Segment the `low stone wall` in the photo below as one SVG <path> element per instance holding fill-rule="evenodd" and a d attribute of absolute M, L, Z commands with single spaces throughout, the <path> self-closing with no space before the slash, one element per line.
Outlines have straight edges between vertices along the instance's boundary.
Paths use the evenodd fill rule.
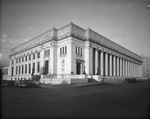
<path fill-rule="evenodd" d="M 68 79 L 64 78 L 66 79 L 62 78 L 41 78 L 40 81 L 41 83 L 46 84 L 71 84 L 71 79 Z"/>
<path fill-rule="evenodd" d="M 88 79 L 82 78 L 84 79 L 78 79 L 74 78 L 72 79 L 71 80 L 71 84 L 86 83 L 88 83 Z"/>

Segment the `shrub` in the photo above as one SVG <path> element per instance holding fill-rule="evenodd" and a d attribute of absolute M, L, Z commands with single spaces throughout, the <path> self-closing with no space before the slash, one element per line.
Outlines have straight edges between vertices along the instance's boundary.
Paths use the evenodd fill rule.
<path fill-rule="evenodd" d="M 15 86 L 15 81 L 7 81 L 6 85 L 7 83 L 7 87 L 8 85 L 10 87 Z"/>
<path fill-rule="evenodd" d="M 136 83 L 137 81 L 137 79 L 135 78 L 131 78 L 130 81 L 132 83 Z"/>
<path fill-rule="evenodd" d="M 130 83 L 130 78 L 126 78 L 122 81 L 125 83 Z"/>
<path fill-rule="evenodd" d="M 26 87 L 30 88 L 35 87 L 39 87 L 39 85 L 38 85 L 33 81 L 27 80 L 25 84 L 26 84 Z"/>
<path fill-rule="evenodd" d="M 137 79 L 135 78 L 126 78 L 122 81 L 125 83 L 136 83 L 137 81 Z"/>

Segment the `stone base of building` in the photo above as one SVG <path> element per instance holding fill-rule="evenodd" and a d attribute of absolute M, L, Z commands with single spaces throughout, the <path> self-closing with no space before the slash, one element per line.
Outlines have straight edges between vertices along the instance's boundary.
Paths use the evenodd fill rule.
<path fill-rule="evenodd" d="M 100 83 L 105 82 L 114 83 L 118 83 L 122 82 L 125 78 L 136 78 L 138 82 L 139 81 L 148 81 L 148 78 L 138 77 L 128 76 L 128 77 L 112 76 L 104 76 L 106 77 L 99 75 L 89 75 L 85 74 L 81 75 L 64 74 L 62 75 L 41 75 L 40 81 L 39 82 L 43 84 L 70 84 L 87 83 L 94 83 L 92 82 L 97 83 L 95 82 Z M 7 79 L 6 78 L 2 80 L 31 80 L 32 78 L 32 76 L 30 75 L 21 75 L 17 76 L 8 76 Z"/>
<path fill-rule="evenodd" d="M 104 76 L 106 77 L 99 75 L 56 75 L 58 76 L 54 75 L 56 76 L 41 75 L 40 83 L 47 84 L 72 84 L 87 83 L 91 83 L 91 80 L 94 80 L 95 84 L 96 82 L 99 83 L 105 82 L 114 83 L 120 83 L 126 78 L 135 78 L 139 81 L 145 81 L 149 80 L 147 78 L 137 77 L 130 77 L 132 76 L 128 77 L 112 76 Z"/>
<path fill-rule="evenodd" d="M 50 83 L 48 84 L 70 84 L 83 83 L 87 83 L 88 82 L 88 78 L 87 75 L 50 75 L 52 76 L 46 75 L 41 75 L 40 83 L 46 84 Z"/>
<path fill-rule="evenodd" d="M 92 81 L 90 80 L 95 80 L 94 82 L 100 83 L 103 82 L 114 82 L 119 83 L 117 82 L 121 82 L 127 77 L 119 77 L 105 76 L 106 77 L 99 75 L 54 75 L 56 76 L 52 75 L 54 76 L 45 75 L 41 75 L 40 83 L 46 84 L 50 83 L 48 84 L 70 84 L 85 83 L 89 83 Z"/>

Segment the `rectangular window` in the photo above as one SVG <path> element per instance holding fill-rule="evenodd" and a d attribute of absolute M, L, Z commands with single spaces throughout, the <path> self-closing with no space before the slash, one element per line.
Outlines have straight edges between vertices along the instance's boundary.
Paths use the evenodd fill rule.
<path fill-rule="evenodd" d="M 67 46 L 65 46 L 65 54 L 67 54 Z"/>
<path fill-rule="evenodd" d="M 27 61 L 27 56 L 25 56 L 25 61 Z"/>
<path fill-rule="evenodd" d="M 37 53 L 37 58 L 40 58 L 40 52 Z"/>
<path fill-rule="evenodd" d="M 33 66 L 32 73 L 35 73 L 35 63 L 33 63 Z"/>
<path fill-rule="evenodd" d="M 19 64 L 21 62 L 21 58 L 19 58 Z"/>
<path fill-rule="evenodd" d="M 63 48 L 63 55 L 64 53 L 64 46 Z"/>
<path fill-rule="evenodd" d="M 78 54 L 78 47 L 76 45 L 76 54 Z"/>
<path fill-rule="evenodd" d="M 61 47 L 60 49 L 60 56 L 61 54 Z"/>
<path fill-rule="evenodd" d="M 60 55 L 68 54 L 67 53 L 67 46 L 63 46 L 65 47 L 61 47 L 60 50 Z"/>
<path fill-rule="evenodd" d="M 82 47 L 81 49 L 81 56 L 82 54 Z"/>
<path fill-rule="evenodd" d="M 37 72 L 40 72 L 40 62 L 37 62 Z"/>
<path fill-rule="evenodd" d="M 80 54 L 80 47 L 78 47 L 78 54 Z"/>
<path fill-rule="evenodd" d="M 31 55 L 29 55 L 29 60 L 31 60 Z"/>
<path fill-rule="evenodd" d="M 33 54 L 33 59 L 35 59 L 35 54 Z"/>
<path fill-rule="evenodd" d="M 13 77 L 13 71 L 14 73 L 13 69 L 14 69 L 12 66 L 12 73 L 11 71 Z"/>
<path fill-rule="evenodd" d="M 29 75 L 31 72 L 31 64 L 29 62 L 29 69 L 28 67 L 29 71 Z"/>
<path fill-rule="evenodd" d="M 24 74 L 24 66 L 22 64 L 22 74 Z"/>
<path fill-rule="evenodd" d="M 19 67 L 19 75 L 20 73 L 21 68 L 20 70 L 20 64 Z"/>
<path fill-rule="evenodd" d="M 27 64 L 25 64 L 25 74 L 27 74 Z"/>

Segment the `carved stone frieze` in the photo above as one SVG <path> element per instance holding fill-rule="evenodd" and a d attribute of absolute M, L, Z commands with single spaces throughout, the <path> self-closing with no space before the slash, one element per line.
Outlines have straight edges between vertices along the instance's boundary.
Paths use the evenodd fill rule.
<path fill-rule="evenodd" d="M 10 50 L 10 56 L 18 53 L 21 52 L 25 51 L 31 48 L 33 48 L 39 45 L 41 45 L 52 40 L 60 40 L 69 36 L 73 36 L 78 38 L 79 39 L 83 41 L 87 41 L 88 40 L 107 49 L 111 50 L 116 53 L 120 55 L 125 55 L 127 57 L 140 61 L 142 61 L 141 57 L 125 48 L 119 45 L 103 36 L 94 31 L 89 28 L 86 30 L 76 25 L 71 22 L 71 23 L 63 27 L 58 29 L 54 28 L 26 42 Z M 42 46 L 41 47 L 42 49 Z"/>

